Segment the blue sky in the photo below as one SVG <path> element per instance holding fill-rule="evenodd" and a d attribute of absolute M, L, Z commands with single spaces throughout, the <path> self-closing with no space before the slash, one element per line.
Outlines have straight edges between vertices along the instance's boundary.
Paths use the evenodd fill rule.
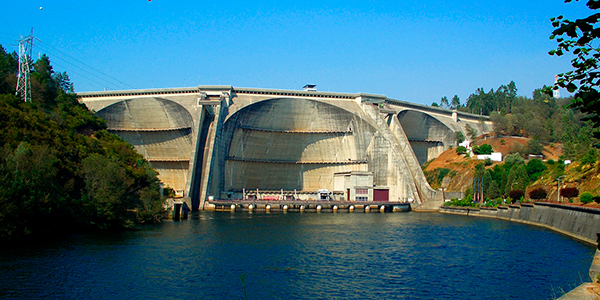
<path fill-rule="evenodd" d="M 557 58 L 546 54 L 557 45 L 549 39 L 552 28 L 549 18 L 562 14 L 571 19 L 591 14 L 584 1 L 566 4 L 561 0 L 449 1 L 305 1 L 299 2 L 259 1 L 108 0 L 104 1 L 29 0 L 11 1 L 0 2 L 3 18 L 0 28 L 0 44 L 9 51 L 16 51 L 19 35 L 27 35 L 33 26 L 35 36 L 42 41 L 34 43 L 34 56 L 47 53 L 56 71 L 67 71 L 78 92 L 108 90 L 226 85 L 282 89 L 301 89 L 305 83 L 315 83 L 320 91 L 380 93 L 391 98 L 425 104 L 439 101 L 441 97 L 458 95 L 463 103 L 478 88 L 495 89 L 514 80 L 519 90 L 519 95 L 530 96 L 533 89 L 552 84 L 554 75 L 570 70 L 569 57 Z"/>

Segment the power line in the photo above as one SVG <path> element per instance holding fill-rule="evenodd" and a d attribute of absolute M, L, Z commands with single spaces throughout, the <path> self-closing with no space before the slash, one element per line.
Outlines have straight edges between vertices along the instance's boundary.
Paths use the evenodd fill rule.
<path fill-rule="evenodd" d="M 42 41 L 39 42 L 44 46 L 39 48 L 44 48 L 47 52 L 52 53 L 47 49 L 49 48 L 58 52 L 70 59 L 71 61 L 64 59 L 54 53 L 52 56 L 67 63 L 95 77 L 112 85 L 123 87 L 127 87 L 131 89 L 135 89 L 136 88 L 125 83 L 120 80 L 113 77 L 91 66 L 58 49 Z M 74 61 L 84 66 L 85 68 L 75 65 L 72 61 Z M 93 70 L 94 72 L 87 71 L 87 69 Z M 94 73 L 96 73 L 103 75 L 101 76 Z"/>
<path fill-rule="evenodd" d="M 79 75 L 88 74 L 89 77 L 85 76 L 81 76 L 87 79 L 95 78 L 94 82 L 102 85 L 107 86 L 125 89 L 124 87 L 129 85 L 123 83 L 117 79 L 111 77 L 107 75 L 102 76 L 94 72 L 92 72 L 88 69 L 96 70 L 84 64 L 84 66 L 79 65 L 73 62 L 73 60 L 66 59 L 63 57 L 45 49 L 44 49 L 46 53 L 50 54 L 52 58 L 52 64 L 54 65 L 61 66 L 68 71 Z M 57 60 L 65 63 L 61 65 L 57 63 Z M 101 74 L 102 72 L 97 71 Z M 77 70 L 78 72 L 74 72 Z M 102 82 L 98 82 L 98 80 Z"/>
<path fill-rule="evenodd" d="M 91 66 L 55 47 L 36 38 L 31 35 L 31 37 L 36 39 L 39 43 L 36 43 L 35 47 L 48 54 L 52 57 L 53 65 L 62 67 L 63 68 L 70 73 L 75 74 L 92 82 L 108 88 L 121 89 L 134 89 L 136 88 Z M 0 32 L 0 40 L 5 40 L 15 35 L 7 34 L 9 33 Z M 33 44 L 28 51 L 29 58 L 32 59 Z M 62 61 L 63 64 L 56 63 L 56 60 Z M 18 86 L 18 90 L 22 86 Z M 3 38 L 5 35 L 7 38 Z"/>
<path fill-rule="evenodd" d="M 71 74 L 75 74 L 88 80 L 99 85 L 104 86 L 105 86 L 105 84 L 95 80 L 80 73 L 69 69 L 63 65 L 59 64 L 55 62 L 52 62 L 53 65 L 61 67 L 67 70 Z"/>

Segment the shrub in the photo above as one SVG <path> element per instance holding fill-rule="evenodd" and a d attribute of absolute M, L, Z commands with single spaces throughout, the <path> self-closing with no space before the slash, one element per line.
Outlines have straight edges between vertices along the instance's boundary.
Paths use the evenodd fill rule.
<path fill-rule="evenodd" d="M 580 196 L 580 202 L 586 204 L 590 203 L 594 201 L 594 197 L 591 193 L 587 192 L 583 192 Z"/>
<path fill-rule="evenodd" d="M 472 207 L 476 207 L 479 205 L 478 204 L 473 202 L 473 199 L 471 195 L 467 195 L 465 198 L 461 199 L 456 198 L 452 198 L 450 202 L 445 202 L 444 205 L 447 206 L 453 206 Z"/>
<path fill-rule="evenodd" d="M 521 199 L 525 194 L 522 190 L 513 190 L 508 193 L 509 198 L 513 199 L 513 204 L 517 199 Z"/>
<path fill-rule="evenodd" d="M 535 188 L 529 192 L 529 198 L 536 200 L 546 199 L 547 195 L 547 193 L 545 189 L 541 188 Z"/>
<path fill-rule="evenodd" d="M 595 196 L 593 199 L 593 201 L 600 204 L 600 196 Z"/>
<path fill-rule="evenodd" d="M 461 143 L 464 142 L 465 138 L 464 134 L 460 131 L 455 131 L 455 139 L 458 145 L 459 144 Z"/>
<path fill-rule="evenodd" d="M 493 151 L 492 146 L 488 144 L 484 144 L 479 146 L 474 146 L 472 147 L 474 155 L 475 154 L 488 155 L 492 153 Z"/>
<path fill-rule="evenodd" d="M 561 189 L 560 194 L 562 196 L 568 198 L 570 202 L 572 202 L 571 198 L 577 197 L 579 194 L 579 192 L 577 188 L 575 187 L 569 187 Z"/>
<path fill-rule="evenodd" d="M 492 161 L 491 158 L 487 157 L 489 158 L 487 158 L 484 160 L 484 164 L 485 166 L 489 166 L 492 165 Z"/>
<path fill-rule="evenodd" d="M 462 155 L 467 153 L 467 148 L 463 146 L 458 146 L 455 151 L 457 152 L 455 153 Z"/>

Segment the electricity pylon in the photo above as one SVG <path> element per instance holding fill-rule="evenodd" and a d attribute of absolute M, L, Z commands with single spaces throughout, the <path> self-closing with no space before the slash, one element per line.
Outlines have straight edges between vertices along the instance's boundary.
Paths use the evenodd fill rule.
<path fill-rule="evenodd" d="M 16 90 L 16 95 L 20 95 L 23 101 L 27 102 L 31 102 L 31 94 L 30 71 L 30 62 L 34 37 L 32 28 L 30 35 L 25 37 L 21 36 L 19 43 L 19 70 L 17 83 Z"/>

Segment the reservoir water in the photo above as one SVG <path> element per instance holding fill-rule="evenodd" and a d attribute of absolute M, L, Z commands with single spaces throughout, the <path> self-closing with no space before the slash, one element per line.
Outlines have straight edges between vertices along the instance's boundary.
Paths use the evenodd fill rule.
<path fill-rule="evenodd" d="M 5 244 L 0 251 L 0 299 L 244 299 L 244 292 L 248 299 L 551 299 L 589 279 L 587 273 L 595 251 L 594 247 L 544 229 L 500 220 L 448 215 L 416 213 L 291 213 L 287 214 L 200 212 L 183 221 L 146 226 L 137 231 L 76 235 L 29 247 L 9 247 Z"/>

